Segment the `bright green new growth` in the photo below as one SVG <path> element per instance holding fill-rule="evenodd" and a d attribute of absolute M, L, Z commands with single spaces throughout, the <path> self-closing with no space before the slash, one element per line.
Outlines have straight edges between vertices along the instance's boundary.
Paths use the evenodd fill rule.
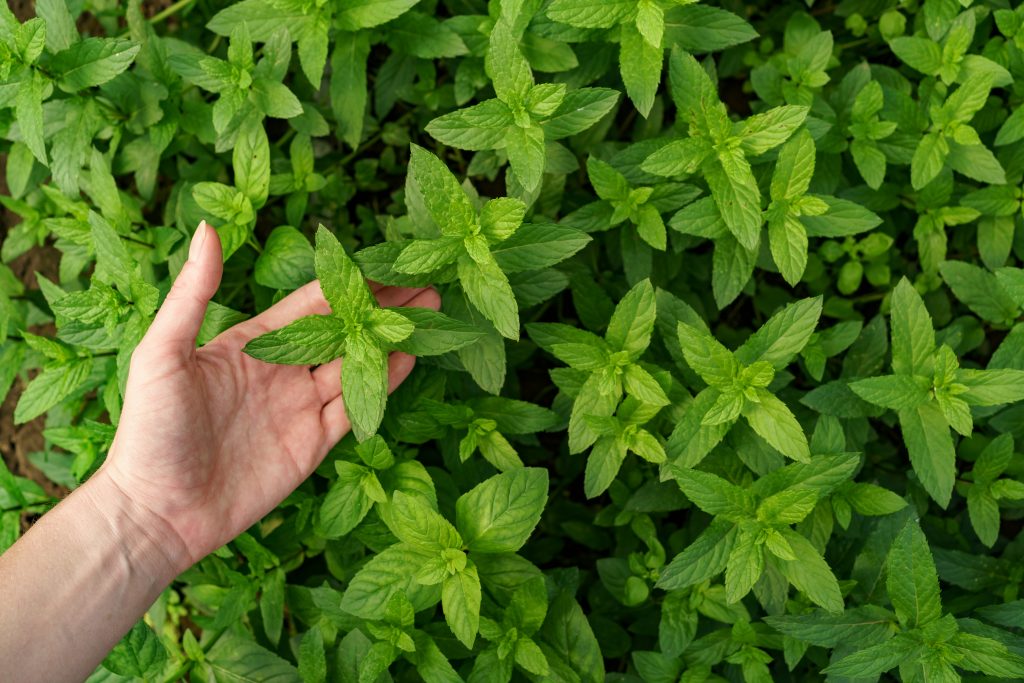
<path fill-rule="evenodd" d="M 668 590 L 685 588 L 709 579 L 725 570 L 725 591 L 727 602 L 734 603 L 744 597 L 767 572 L 783 577 L 816 604 L 833 613 L 843 612 L 843 601 L 836 577 L 810 541 L 789 527 L 804 520 L 820 501 L 852 475 L 857 463 L 854 456 L 818 456 L 813 462 L 793 464 L 760 479 L 747 490 L 705 471 L 677 468 L 673 473 L 682 491 L 703 511 L 714 516 L 714 520 L 695 542 L 669 563 L 661 574 L 658 585 Z"/>
<path fill-rule="evenodd" d="M 592 126 L 613 108 L 618 100 L 618 92 L 605 88 L 582 88 L 569 91 L 565 84 L 535 82 L 532 70 L 519 45 L 523 26 L 518 28 L 510 15 L 504 11 L 489 35 L 485 68 L 493 83 L 496 97 L 437 118 L 426 127 L 427 132 L 444 144 L 467 150 L 500 150 L 505 153 L 516 183 L 528 195 L 536 196 L 546 165 L 546 144 L 581 132 Z"/>
<path fill-rule="evenodd" d="M 406 314 L 409 309 L 383 309 L 377 303 L 362 273 L 333 234 L 321 225 L 316 233 L 315 270 L 323 294 L 332 310 L 330 315 L 311 315 L 299 319 L 278 330 L 264 334 L 247 343 L 244 350 L 253 357 L 268 362 L 298 365 L 322 365 L 344 355 L 340 378 L 347 413 L 357 439 L 363 441 L 375 433 L 384 415 L 388 385 L 388 352 L 398 350 L 415 355 L 433 355 L 455 350 L 476 340 L 479 335 L 471 328 L 462 325 L 442 314 L 424 309 Z M 452 327 L 447 340 L 432 335 L 431 325 Z"/>
<path fill-rule="evenodd" d="M 679 467 L 694 467 L 722 440 L 741 416 L 758 435 L 784 456 L 803 462 L 810 459 L 809 445 L 802 428 L 786 404 L 768 389 L 777 372 L 785 368 L 807 344 L 818 323 L 822 305 L 820 299 L 807 299 L 789 305 L 770 319 L 735 352 L 729 351 L 705 330 L 680 322 L 677 331 L 685 360 L 707 385 L 693 400 L 689 410 L 677 424 L 668 441 L 667 450 L 669 459 Z"/>
<path fill-rule="evenodd" d="M 964 436 L 970 436 L 973 430 L 972 406 L 991 406 L 1024 400 L 1024 371 L 1012 369 L 962 369 L 952 349 L 945 345 L 937 347 L 931 319 L 920 296 L 905 278 L 894 289 L 891 302 L 892 364 L 893 374 L 857 380 L 849 385 L 857 395 L 868 402 L 897 412 L 911 462 L 923 485 L 934 500 L 944 507 L 948 504 L 954 487 L 956 453 L 950 428 Z"/>

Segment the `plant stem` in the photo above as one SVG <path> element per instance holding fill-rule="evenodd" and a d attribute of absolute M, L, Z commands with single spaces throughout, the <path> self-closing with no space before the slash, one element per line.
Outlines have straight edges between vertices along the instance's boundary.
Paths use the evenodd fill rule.
<path fill-rule="evenodd" d="M 196 0 L 179 0 L 155 15 L 150 20 L 151 25 L 159 23 L 192 4 Z"/>

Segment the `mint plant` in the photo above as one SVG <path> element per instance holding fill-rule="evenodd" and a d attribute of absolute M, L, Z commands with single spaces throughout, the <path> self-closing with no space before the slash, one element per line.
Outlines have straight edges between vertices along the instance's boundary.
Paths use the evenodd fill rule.
<path fill-rule="evenodd" d="M 970 436 L 973 430 L 972 406 L 991 406 L 1020 400 L 1024 395 L 1024 372 L 1012 369 L 995 369 L 987 370 L 960 368 L 955 354 L 948 345 L 937 345 L 931 319 L 920 297 L 905 278 L 894 288 L 892 299 L 892 374 L 856 380 L 849 385 L 857 395 L 870 403 L 897 411 L 910 459 L 922 485 L 932 498 L 942 506 L 948 505 L 955 480 L 956 453 L 951 429 L 964 436 Z"/>
<path fill-rule="evenodd" d="M 775 315 L 734 352 L 725 347 L 706 331 L 683 322 L 678 323 L 677 334 L 686 362 L 707 386 L 694 397 L 690 408 L 677 424 L 668 441 L 668 458 L 682 467 L 694 467 L 722 440 L 741 415 L 753 430 L 773 448 L 785 456 L 802 462 L 810 458 L 809 445 L 803 429 L 787 405 L 769 390 L 777 372 L 786 367 L 807 344 L 817 324 L 821 310 L 821 301 L 808 299 L 790 305 Z"/>
<path fill-rule="evenodd" d="M 422 309 L 385 309 L 378 305 L 358 268 L 335 237 L 321 225 L 317 232 L 315 255 L 315 269 L 325 298 L 332 309 L 332 314 L 305 316 L 280 329 L 257 337 L 246 344 L 244 352 L 263 361 L 300 365 L 322 365 L 342 356 L 346 359 L 341 372 L 341 384 L 354 434 L 361 442 L 374 434 L 383 418 L 387 392 L 388 351 L 399 350 L 416 355 L 430 355 L 448 352 L 474 341 L 479 334 L 442 314 Z"/>
<path fill-rule="evenodd" d="M 437 118 L 428 125 L 426 130 L 438 141 L 457 148 L 471 150 L 503 150 L 519 187 L 529 196 L 538 189 L 546 164 L 546 143 L 577 134 L 593 125 L 614 107 L 618 99 L 618 92 L 603 88 L 585 88 L 569 91 L 564 83 L 535 83 L 531 68 L 519 46 L 521 32 L 504 13 L 494 25 L 489 36 L 485 69 L 493 84 L 496 97 L 465 109 Z"/>
<path fill-rule="evenodd" d="M 331 368 L 354 430 L 274 512 L 177 578 L 89 680 L 455 681 L 902 680 L 1024 679 L 1020 637 L 1024 411 L 1024 248 L 1022 244 L 1024 7 L 1009 3 L 701 3 L 666 0 L 257 0 L 157 3 L 42 0 L 0 6 L 0 370 L 0 553 L 9 549 L 37 516 L 98 471 L 117 431 L 132 355 L 185 263 L 195 226 L 205 219 L 221 236 L 225 270 L 196 340 L 200 346 L 306 285 L 321 289 L 328 307 L 251 340 L 249 361 Z M 432 286 L 443 311 L 379 306 L 374 291 Z M 388 396 L 386 364 L 395 351 L 418 356 L 410 377 Z"/>

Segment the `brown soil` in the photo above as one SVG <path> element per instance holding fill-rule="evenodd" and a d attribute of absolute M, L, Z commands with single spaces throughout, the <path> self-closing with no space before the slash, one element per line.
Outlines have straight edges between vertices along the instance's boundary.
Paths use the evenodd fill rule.
<path fill-rule="evenodd" d="M 39 484 L 51 496 L 62 497 L 69 492 L 66 488 L 52 482 L 27 460 L 29 453 L 42 450 L 44 446 L 42 432 L 45 425 L 45 415 L 23 425 L 15 425 L 13 419 L 14 408 L 25 386 L 25 380 L 19 376 L 0 407 L 0 453 L 11 472 L 18 476 L 25 477 Z M 32 250 L 10 264 L 15 273 L 29 289 L 37 289 L 35 274 L 37 270 L 51 279 L 56 279 L 60 252 L 48 246 Z M 52 327 L 33 329 L 36 333 L 53 335 L 55 331 Z M 4 233 L 7 226 L 5 221 Z"/>
<path fill-rule="evenodd" d="M 0 455 L 10 471 L 16 475 L 27 478 L 39 484 L 47 494 L 61 498 L 68 493 L 67 489 L 52 482 L 39 470 L 28 461 L 28 454 L 44 449 L 42 431 L 46 422 L 44 416 L 23 425 L 15 425 L 13 419 L 14 408 L 25 386 L 24 379 L 19 377 L 0 406 Z M 10 267 L 28 289 L 38 289 L 34 273 L 39 272 L 54 280 L 58 279 L 59 252 L 50 245 L 41 248 L 33 249 L 11 263 Z M 6 235 L 7 230 L 20 220 L 15 214 L 4 210 L 0 227 L 0 242 Z M 0 155 L 0 194 L 7 194 L 5 155 Z M 41 334 L 54 334 L 53 328 L 33 330 Z"/>
<path fill-rule="evenodd" d="M 55 484 L 28 461 L 28 454 L 44 449 L 43 431 L 45 424 L 45 416 L 22 425 L 15 425 L 13 421 L 14 408 L 25 386 L 25 378 L 19 377 L 0 405 L 0 456 L 14 475 L 27 478 L 37 483 L 50 495 L 61 498 L 69 493 L 65 487 Z M 9 265 L 28 289 L 38 289 L 34 273 L 40 272 L 56 282 L 60 253 L 50 245 L 30 251 Z M 33 0 L 7 0 L 9 8 L 21 22 L 35 16 Z M 6 235 L 6 232 L 21 219 L 4 208 L 0 214 L 0 243 Z M 143 11 L 146 16 L 152 16 L 173 4 L 175 0 L 151 0 L 143 2 Z M 6 155 L 0 155 L 0 194 L 8 194 L 5 180 Z M 53 335 L 54 329 L 32 330 L 41 334 Z M 89 27 L 78 27 L 90 33 Z"/>

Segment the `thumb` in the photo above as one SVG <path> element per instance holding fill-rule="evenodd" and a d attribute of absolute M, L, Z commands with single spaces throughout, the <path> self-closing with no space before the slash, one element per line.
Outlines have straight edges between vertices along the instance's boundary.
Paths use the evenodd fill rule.
<path fill-rule="evenodd" d="M 171 289 L 145 336 L 153 343 L 179 345 L 187 351 L 194 349 L 198 333 L 203 321 L 208 303 L 219 287 L 223 269 L 221 244 L 217 232 L 204 221 L 201 221 L 192 238 L 187 261 L 175 279 Z"/>

